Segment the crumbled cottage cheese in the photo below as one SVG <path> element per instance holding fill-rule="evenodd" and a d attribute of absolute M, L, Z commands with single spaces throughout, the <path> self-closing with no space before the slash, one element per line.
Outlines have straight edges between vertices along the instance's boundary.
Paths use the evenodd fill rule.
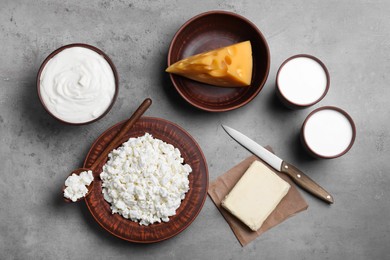
<path fill-rule="evenodd" d="M 74 173 L 66 179 L 65 184 L 66 187 L 64 191 L 64 197 L 69 199 L 73 201 L 74 202 L 83 197 L 87 194 L 88 190 L 87 186 L 88 186 L 92 183 L 93 179 L 92 171 L 88 170 L 90 171 L 84 171 L 82 172 L 78 175 Z"/>
<path fill-rule="evenodd" d="M 102 179 L 102 192 L 105 200 L 111 204 L 112 214 L 117 213 L 128 219 L 137 222 L 141 225 L 147 225 L 162 221 L 168 222 L 170 216 L 176 215 L 176 209 L 180 207 L 181 201 L 185 198 L 185 194 L 189 189 L 189 181 L 188 176 L 192 169 L 188 164 L 183 164 L 183 159 L 179 150 L 172 145 L 166 143 L 161 140 L 153 138 L 150 134 L 146 133 L 143 137 L 131 138 L 109 154 L 107 163 L 103 166 L 103 170 L 99 177 Z"/>

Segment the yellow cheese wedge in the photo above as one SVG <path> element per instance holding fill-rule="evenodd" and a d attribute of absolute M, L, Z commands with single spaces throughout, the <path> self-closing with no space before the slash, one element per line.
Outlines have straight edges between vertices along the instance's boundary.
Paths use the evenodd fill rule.
<path fill-rule="evenodd" d="M 177 74 L 193 80 L 217 86 L 228 87 L 240 87 L 249 86 L 251 82 L 253 61 L 252 60 L 252 50 L 250 41 L 243 42 L 188 57 L 173 64 L 166 69 L 166 72 Z"/>

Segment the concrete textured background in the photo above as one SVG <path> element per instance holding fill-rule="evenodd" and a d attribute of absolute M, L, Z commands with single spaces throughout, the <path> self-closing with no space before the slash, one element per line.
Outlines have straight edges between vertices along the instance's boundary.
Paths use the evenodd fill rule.
<path fill-rule="evenodd" d="M 307 1 L 218 1 L 146 1 L 110 0 L 101 1 L 1 0 L 0 5 L 0 153 L 2 164 L 0 175 L 0 259 L 291 259 L 390 259 L 390 156 L 390 90 L 389 85 L 390 57 L 390 2 L 385 0 Z M 244 248 L 240 246 L 227 224 L 208 197 L 201 213 L 189 228 L 179 235 L 165 242 L 149 245 L 131 244 L 115 238 L 100 228 L 90 215 L 84 203 L 64 205 L 58 193 L 68 172 L 81 165 L 92 142 L 109 126 L 128 117 L 145 97 L 151 97 L 154 102 L 147 115 L 168 119 L 184 127 L 199 143 L 207 158 L 211 181 L 250 154 L 227 136 L 219 125 L 223 123 L 243 131 L 261 144 L 271 144 L 278 155 L 302 169 L 334 195 L 336 202 L 331 207 L 303 192 L 310 208 L 272 229 Z M 265 35 L 270 47 L 272 62 L 268 80 L 263 90 L 251 103 L 241 109 L 224 113 L 206 113 L 190 107 L 175 92 L 164 71 L 168 47 L 175 32 L 188 19 L 202 12 L 216 9 L 237 12 L 254 22 Z M 90 125 L 77 127 L 64 125 L 51 118 L 43 109 L 37 98 L 35 80 L 39 65 L 49 53 L 60 46 L 75 42 L 83 42 L 97 46 L 109 55 L 117 67 L 120 78 L 120 91 L 118 99 L 110 113 L 103 119 Z M 275 100 L 274 83 L 277 68 L 287 57 L 299 53 L 307 53 L 319 57 L 328 67 L 331 77 L 330 91 L 320 103 L 308 109 L 297 111 L 286 110 Z M 312 160 L 302 149 L 298 139 L 298 133 L 305 116 L 315 108 L 324 105 L 336 105 L 348 111 L 354 119 L 357 127 L 357 139 L 351 151 L 343 157 L 332 160 Z"/>

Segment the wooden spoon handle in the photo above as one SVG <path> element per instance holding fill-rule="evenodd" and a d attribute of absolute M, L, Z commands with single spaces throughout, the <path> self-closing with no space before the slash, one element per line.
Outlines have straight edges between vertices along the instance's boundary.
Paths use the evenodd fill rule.
<path fill-rule="evenodd" d="M 285 173 L 292 178 L 293 181 L 299 186 L 308 192 L 320 199 L 330 204 L 334 203 L 334 200 L 331 194 L 330 194 L 323 188 L 298 169 L 294 166 L 290 164 L 283 161 L 282 166 L 281 172 Z"/>
<path fill-rule="evenodd" d="M 118 143 L 128 131 L 137 121 L 145 112 L 150 106 L 152 104 L 152 100 L 148 98 L 143 101 L 143 102 L 133 114 L 130 119 L 126 122 L 120 131 L 115 137 L 108 145 L 95 161 L 91 167 L 91 170 L 94 171 L 101 161 L 106 158 L 109 153 L 118 145 Z"/>

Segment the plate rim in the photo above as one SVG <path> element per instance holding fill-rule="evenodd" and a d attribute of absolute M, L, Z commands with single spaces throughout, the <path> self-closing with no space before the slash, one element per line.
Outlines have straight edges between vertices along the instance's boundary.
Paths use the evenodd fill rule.
<path fill-rule="evenodd" d="M 208 168 L 207 161 L 202 150 L 199 145 L 193 137 L 183 128 L 175 123 L 168 120 L 162 118 L 154 117 L 143 116 L 139 119 L 144 119 L 161 121 L 172 125 L 180 130 L 184 133 L 195 143 L 196 147 L 200 151 L 201 158 L 204 162 L 205 166 L 206 184 L 205 193 L 202 200 L 201 205 L 196 213 L 193 218 L 188 221 L 183 227 L 173 234 L 169 236 L 159 239 L 151 241 L 146 241 L 130 239 L 116 234 L 102 225 L 92 212 L 86 197 L 85 196 L 84 201 L 90 213 L 94 219 L 99 225 L 99 226 L 112 235 L 120 239 L 130 242 L 142 244 L 149 244 L 161 242 L 169 239 L 179 234 L 189 227 L 195 219 L 196 219 L 203 208 L 207 197 L 207 193 L 209 186 L 209 173 Z M 100 134 L 94 141 L 91 145 L 89 150 L 85 158 L 83 163 L 83 167 L 86 167 L 87 160 L 91 153 L 93 148 L 97 143 L 101 137 L 119 125 L 125 123 L 126 119 L 113 125 Z"/>
<path fill-rule="evenodd" d="M 268 79 L 271 65 L 270 49 L 265 37 L 255 24 L 247 18 L 241 15 L 234 12 L 221 10 L 210 10 L 212 11 L 207 11 L 194 16 L 188 20 L 183 24 L 180 27 L 174 35 L 169 46 L 168 52 L 167 63 L 168 68 L 172 64 L 171 58 L 171 54 L 173 50 L 173 44 L 177 39 L 182 32 L 188 25 L 201 18 L 212 15 L 226 15 L 235 17 L 244 21 L 254 29 L 258 34 L 263 41 L 266 49 L 268 62 L 264 79 L 262 81 L 259 85 L 256 90 L 249 98 L 238 104 L 233 106 L 222 108 L 211 108 L 202 106 L 195 103 L 185 95 L 183 93 L 176 83 L 175 77 L 178 76 L 171 73 L 169 73 L 170 79 L 174 87 L 181 97 L 185 100 L 191 105 L 201 110 L 211 112 L 224 112 L 234 110 L 244 106 L 251 102 L 260 92 L 264 87 Z"/>

